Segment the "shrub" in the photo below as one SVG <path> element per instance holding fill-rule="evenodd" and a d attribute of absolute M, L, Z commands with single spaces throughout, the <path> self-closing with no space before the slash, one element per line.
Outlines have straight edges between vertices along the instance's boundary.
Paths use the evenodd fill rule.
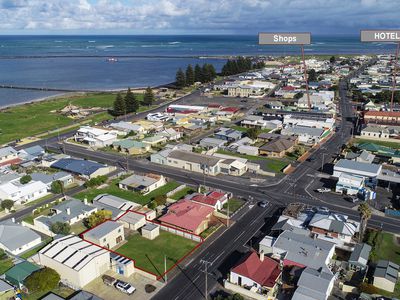
<path fill-rule="evenodd" d="M 29 175 L 25 175 L 20 178 L 20 182 L 21 184 L 25 184 L 29 183 L 32 179 L 33 178 Z"/>
<path fill-rule="evenodd" d="M 6 199 L 2 201 L 1 204 L 1 208 L 10 210 L 13 206 L 14 205 L 14 201 L 7 199 Z"/>
<path fill-rule="evenodd" d="M 50 229 L 53 233 L 57 234 L 61 234 L 66 235 L 70 233 L 71 228 L 69 224 L 67 223 L 59 222 L 55 222 L 57 223 L 52 224 Z"/>
<path fill-rule="evenodd" d="M 98 176 L 87 181 L 85 184 L 86 187 L 95 187 L 100 185 L 106 182 L 107 180 L 107 176 L 103 175 L 102 176 Z"/>
<path fill-rule="evenodd" d="M 25 279 L 24 284 L 28 289 L 31 292 L 46 292 L 54 289 L 58 284 L 60 280 L 60 275 L 54 270 L 50 268 L 46 267 L 44 268 L 39 270 L 33 273 Z"/>
<path fill-rule="evenodd" d="M 88 217 L 84 219 L 84 225 L 88 228 L 92 228 L 109 219 L 111 219 L 112 213 L 111 211 L 107 210 L 101 210 L 92 214 Z"/>

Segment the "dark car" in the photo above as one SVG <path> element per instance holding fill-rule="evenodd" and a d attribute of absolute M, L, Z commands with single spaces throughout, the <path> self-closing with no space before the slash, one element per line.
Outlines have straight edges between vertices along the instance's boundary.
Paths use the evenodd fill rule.
<path fill-rule="evenodd" d="M 108 275 L 102 275 L 102 280 L 104 284 L 111 286 L 113 286 L 116 281 L 117 280 L 113 277 Z"/>

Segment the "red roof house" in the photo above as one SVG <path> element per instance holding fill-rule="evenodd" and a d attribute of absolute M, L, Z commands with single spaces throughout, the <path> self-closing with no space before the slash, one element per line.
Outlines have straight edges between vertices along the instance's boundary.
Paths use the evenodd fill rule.
<path fill-rule="evenodd" d="M 226 203 L 228 199 L 227 194 L 215 191 L 212 191 L 205 195 L 201 194 L 197 194 L 189 199 L 193 200 L 192 201 L 212 207 L 215 209 L 222 209 L 222 206 Z"/>
<path fill-rule="evenodd" d="M 267 257 L 262 253 L 259 256 L 258 253 L 253 251 L 241 262 L 231 270 L 230 275 L 230 283 L 244 287 L 257 287 L 257 293 L 272 291 L 277 287 L 277 281 L 281 275 L 281 271 L 279 267 L 279 262 Z"/>
<path fill-rule="evenodd" d="M 166 214 L 158 219 L 162 224 L 173 226 L 197 234 L 199 234 L 208 228 L 208 223 L 214 210 L 214 208 L 198 203 L 185 199 L 183 199 L 169 206 L 168 211 Z"/>

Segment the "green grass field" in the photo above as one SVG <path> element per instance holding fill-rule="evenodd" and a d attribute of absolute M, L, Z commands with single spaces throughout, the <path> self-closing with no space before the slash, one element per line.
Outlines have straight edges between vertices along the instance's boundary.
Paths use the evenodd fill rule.
<path fill-rule="evenodd" d="M 160 230 L 160 235 L 153 240 L 147 239 L 138 234 L 135 234 L 129 237 L 127 242 L 115 251 L 119 253 L 135 260 L 135 265 L 140 268 L 155 274 L 160 275 L 164 273 L 164 256 L 166 256 L 166 260 L 167 270 L 171 267 L 181 258 L 191 251 L 197 244 L 196 242 L 190 240 L 173 234 L 162 230 Z"/>
<path fill-rule="evenodd" d="M 400 246 L 395 240 L 396 237 L 392 234 L 387 232 L 381 232 L 373 230 L 368 230 L 366 234 L 364 239 L 366 243 L 370 244 L 374 248 L 372 249 L 370 259 L 375 262 L 381 259 L 388 260 L 400 265 Z"/>
<path fill-rule="evenodd" d="M 64 97 L 51 100 L 25 104 L 5 109 L 0 111 L 0 144 L 2 144 L 26 137 L 32 136 L 52 130 L 73 124 L 75 121 L 52 111 L 60 110 L 69 104 L 77 105 L 83 107 L 95 107 L 108 108 L 112 107 L 115 98 L 115 94 L 109 93 L 103 93 L 101 94 L 90 94 L 82 96 Z M 93 115 L 86 118 L 94 122 L 98 122 L 112 117 L 106 112 Z M 140 100 L 143 98 L 143 95 L 137 94 Z M 145 110 L 149 107 L 141 107 L 141 110 Z"/>
<path fill-rule="evenodd" d="M 228 203 L 229 205 L 229 214 L 231 214 L 238 210 L 244 203 L 246 201 L 239 199 L 236 198 L 232 198 L 228 200 L 228 202 L 223 205 L 223 209 L 227 211 L 228 207 Z"/>
<path fill-rule="evenodd" d="M 0 260 L 0 275 L 3 274 L 14 265 L 13 264 L 12 258 L 7 258 L 9 257 L 5 258 L 4 258 Z"/>
<path fill-rule="evenodd" d="M 150 202 L 155 197 L 159 195 L 164 195 L 169 192 L 173 190 L 181 184 L 173 181 L 168 182 L 167 184 L 161 187 L 146 195 L 143 195 L 139 193 L 123 190 L 117 186 L 118 180 L 113 180 L 109 185 L 109 186 L 101 189 L 95 188 L 91 188 L 84 191 L 76 195 L 74 197 L 82 200 L 86 197 L 88 201 L 92 201 L 95 197 L 101 194 L 108 194 L 116 196 L 139 204 L 144 205 Z"/>
<path fill-rule="evenodd" d="M 171 199 L 178 200 L 183 198 L 187 195 L 192 193 L 195 192 L 194 188 L 190 187 L 186 187 L 180 191 L 177 192 L 170 197 Z"/>

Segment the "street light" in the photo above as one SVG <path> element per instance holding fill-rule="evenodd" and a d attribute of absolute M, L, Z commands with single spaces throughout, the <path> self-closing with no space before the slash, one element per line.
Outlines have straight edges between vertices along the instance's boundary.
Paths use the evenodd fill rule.
<path fill-rule="evenodd" d="M 205 292 L 204 296 L 206 300 L 208 299 L 208 264 L 210 264 L 211 266 L 212 263 L 206 260 L 200 260 L 200 262 L 204 264 L 205 268 Z"/>

